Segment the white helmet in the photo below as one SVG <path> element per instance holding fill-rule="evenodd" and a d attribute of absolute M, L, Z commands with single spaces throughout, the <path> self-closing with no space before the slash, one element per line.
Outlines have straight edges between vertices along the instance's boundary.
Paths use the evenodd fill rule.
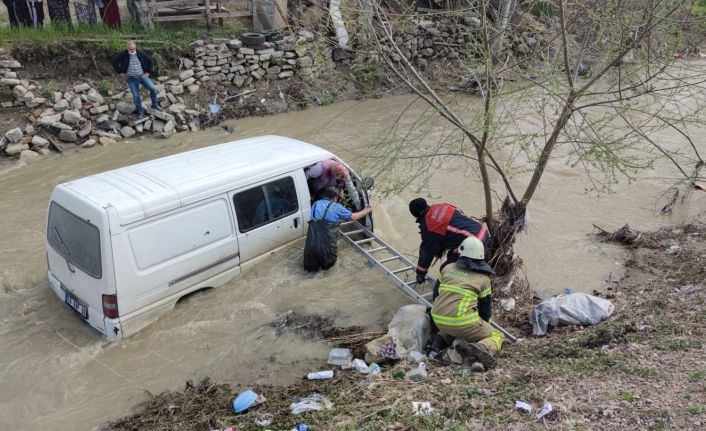
<path fill-rule="evenodd" d="M 459 252 L 460 256 L 469 258 L 473 259 L 484 260 L 484 245 L 477 237 L 472 236 L 467 238 L 460 244 L 459 248 Z"/>

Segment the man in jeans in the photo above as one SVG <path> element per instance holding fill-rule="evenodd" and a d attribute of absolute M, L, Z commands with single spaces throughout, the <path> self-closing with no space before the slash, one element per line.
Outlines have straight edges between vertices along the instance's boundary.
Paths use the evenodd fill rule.
<path fill-rule="evenodd" d="M 152 58 L 141 49 L 138 49 L 134 40 L 127 41 L 126 49 L 117 54 L 113 61 L 112 65 L 115 71 L 125 77 L 133 97 L 134 102 L 139 118 L 144 118 L 144 112 L 139 91 L 139 86 L 141 85 L 149 90 L 151 98 L 152 108 L 158 111 L 162 110 L 157 99 L 157 89 L 149 77 L 154 71 L 154 63 Z"/>

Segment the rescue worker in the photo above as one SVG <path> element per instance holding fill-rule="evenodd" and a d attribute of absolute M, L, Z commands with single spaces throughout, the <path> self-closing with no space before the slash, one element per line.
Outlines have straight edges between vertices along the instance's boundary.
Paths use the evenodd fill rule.
<path fill-rule="evenodd" d="M 484 261 L 484 244 L 477 238 L 472 236 L 463 240 L 459 248 L 459 256 L 456 262 L 447 265 L 441 272 L 439 278 L 440 283 L 439 296 L 434 300 L 431 312 L 432 319 L 439 330 L 432 344 L 432 357 L 457 339 L 456 351 L 466 358 L 481 363 L 487 371 L 496 366 L 495 354 L 500 350 L 505 336 L 490 325 L 492 303 L 491 290 L 491 278 L 494 274 L 493 269 Z"/>
<path fill-rule="evenodd" d="M 337 251 L 338 227 L 341 221 L 359 220 L 372 212 L 372 207 L 368 206 L 360 211 L 353 213 L 338 202 L 340 192 L 334 187 L 327 187 L 323 193 L 323 198 L 314 202 L 312 206 L 311 214 L 304 252 L 304 267 L 306 271 L 328 270 L 337 262 Z"/>
<path fill-rule="evenodd" d="M 416 277 L 417 283 L 421 284 L 425 282 L 428 271 L 435 257 L 440 259 L 446 251 L 447 255 L 446 262 L 442 265 L 442 269 L 447 265 L 456 261 L 459 257 L 457 249 L 465 238 L 474 237 L 480 239 L 483 244 L 487 246 L 490 236 L 485 224 L 465 215 L 462 211 L 452 205 L 445 203 L 436 204 L 429 206 L 424 198 L 416 198 L 409 203 L 409 209 L 419 225 L 421 238 L 421 242 L 416 270 Z M 434 290 L 434 299 L 437 294 L 437 286 Z"/>
<path fill-rule="evenodd" d="M 335 187 L 339 189 L 345 189 L 347 197 L 351 202 L 355 210 L 362 210 L 360 198 L 357 191 L 353 183 L 348 170 L 344 164 L 333 159 L 328 159 L 319 162 L 305 169 L 305 175 L 309 184 L 311 195 L 316 199 L 320 199 L 324 190 L 328 187 Z"/>

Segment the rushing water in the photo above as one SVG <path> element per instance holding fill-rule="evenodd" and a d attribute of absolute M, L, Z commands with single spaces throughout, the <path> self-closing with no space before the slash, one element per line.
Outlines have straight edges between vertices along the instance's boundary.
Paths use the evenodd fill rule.
<path fill-rule="evenodd" d="M 185 380 L 207 377 L 234 383 L 288 383 L 321 364 L 329 348 L 324 344 L 291 335 L 276 336 L 267 323 L 289 309 L 337 316 L 339 325 L 383 325 L 406 299 L 349 248 L 341 244 L 339 262 L 332 270 L 311 277 L 301 269 L 302 240 L 246 268 L 242 275 L 221 288 L 199 293 L 180 302 L 175 309 L 132 338 L 107 345 L 48 289 L 43 240 L 43 226 L 48 199 L 54 185 L 82 176 L 186 150 L 261 134 L 279 134 L 321 145 L 355 164 L 367 143 L 376 139 L 389 125 L 397 111 L 411 102 L 408 96 L 337 105 L 281 115 L 233 121 L 234 135 L 217 129 L 176 136 L 167 140 L 133 139 L 112 146 L 48 156 L 17 169 L 5 166 L 0 171 L 0 217 L 2 229 L 0 252 L 0 429 L 89 429 L 129 412 L 131 407 L 147 398 L 145 390 L 153 393 L 182 388 Z M 584 194 L 585 180 L 583 174 L 558 162 L 552 163 L 531 206 L 531 233 L 520 237 L 518 251 L 525 262 L 534 289 L 543 296 L 569 288 L 588 292 L 603 287 L 608 278 L 620 272 L 620 249 L 595 242 L 590 238 L 593 223 L 613 229 L 627 223 L 646 230 L 665 223 L 692 220 L 706 208 L 706 197 L 694 195 L 688 206 L 677 207 L 672 216 L 659 216 L 654 203 L 675 173 L 667 166 L 659 166 L 633 183 L 618 184 L 614 193 L 596 198 Z M 415 196 L 409 191 L 394 197 L 373 200 L 376 230 L 385 239 L 413 257 L 418 247 L 417 228 L 407 210 L 407 202 Z M 429 187 L 434 200 L 451 202 L 474 215 L 483 210 L 480 185 L 462 188 L 456 170 L 450 169 L 436 173 Z M 464 178 L 464 187 L 475 180 Z M 679 139 L 667 134 L 661 139 Z"/>

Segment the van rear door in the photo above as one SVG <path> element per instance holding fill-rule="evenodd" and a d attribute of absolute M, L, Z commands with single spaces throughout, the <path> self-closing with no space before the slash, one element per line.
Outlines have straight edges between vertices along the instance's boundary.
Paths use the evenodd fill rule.
<path fill-rule="evenodd" d="M 92 326 L 105 334 L 103 303 L 103 295 L 114 294 L 113 276 L 111 261 L 109 232 L 106 212 L 64 190 L 57 189 L 54 194 L 50 203 L 46 229 L 46 247 L 49 269 L 49 277 L 53 289 L 58 296 Z"/>

